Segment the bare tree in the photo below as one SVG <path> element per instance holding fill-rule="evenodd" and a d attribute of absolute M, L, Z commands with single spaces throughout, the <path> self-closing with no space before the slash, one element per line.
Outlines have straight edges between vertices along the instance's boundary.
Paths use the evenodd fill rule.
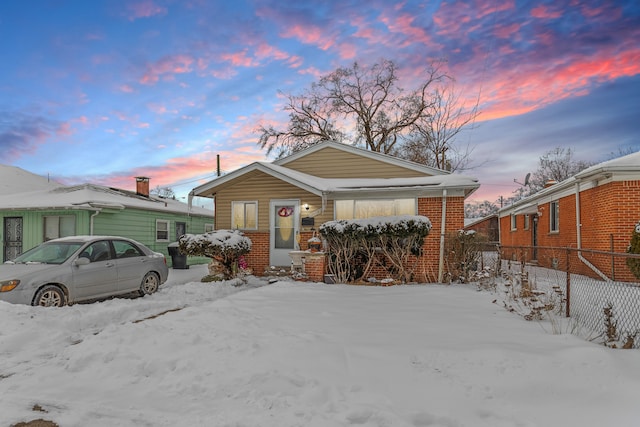
<path fill-rule="evenodd" d="M 548 151 L 540 157 L 538 169 L 534 172 L 530 174 L 530 178 L 523 184 L 514 190 L 511 197 L 502 199 L 501 205 L 505 206 L 516 202 L 521 199 L 532 195 L 543 189 L 548 181 L 555 181 L 560 182 L 565 180 L 585 169 L 593 165 L 593 163 L 574 159 L 574 152 L 569 148 L 558 147 Z"/>
<path fill-rule="evenodd" d="M 482 218 L 492 214 L 497 213 L 500 208 L 498 205 L 487 200 L 482 201 L 475 201 L 465 202 L 464 208 L 465 210 L 465 218 Z"/>
<path fill-rule="evenodd" d="M 157 186 L 157 187 L 151 190 L 151 194 L 156 195 L 161 198 L 171 199 L 175 199 L 176 195 L 173 189 L 169 187 L 163 187 Z"/>
<path fill-rule="evenodd" d="M 531 174 L 528 184 L 528 192 L 526 188 L 524 196 L 533 194 L 542 189 L 549 180 L 553 180 L 559 182 L 563 181 L 583 170 L 593 165 L 593 163 L 574 159 L 574 151 L 569 148 L 558 147 L 548 151 L 539 159 L 539 165 L 537 170 Z"/>
<path fill-rule="evenodd" d="M 312 84 L 311 88 L 302 96 L 287 96 L 289 103 L 285 108 L 289 113 L 289 123 L 286 130 L 278 130 L 270 126 L 257 128 L 260 135 L 259 144 L 270 152 L 279 149 L 279 157 L 321 141 L 329 139 L 364 145 L 370 150 L 390 154 L 403 135 L 409 132 L 419 119 L 430 112 L 434 104 L 434 92 L 436 85 L 448 77 L 440 70 L 439 63 L 430 64 L 417 88 L 407 91 L 400 87 L 395 64 L 388 60 L 383 60 L 369 67 L 362 67 L 356 62 L 351 67 L 338 69 Z"/>
<path fill-rule="evenodd" d="M 471 150 L 469 146 L 461 150 L 453 142 L 463 129 L 468 129 L 478 115 L 478 103 L 469 109 L 465 109 L 460 103 L 459 96 L 455 92 L 452 80 L 448 85 L 443 85 L 435 90 L 433 94 L 432 102 L 427 108 L 425 113 L 414 124 L 412 130 L 407 139 L 400 147 L 398 154 L 401 157 L 430 166 L 445 170 L 453 171 L 466 169 L 470 161 Z"/>
<path fill-rule="evenodd" d="M 313 91 L 308 91 L 304 96 L 285 95 L 288 99 L 288 103 L 284 110 L 289 111 L 289 123 L 286 130 L 279 130 L 270 125 L 259 127 L 260 136 L 259 143 L 263 149 L 267 146 L 267 154 L 274 150 L 278 152 L 277 157 L 282 157 L 305 148 L 316 143 L 327 140 L 334 140 L 338 141 L 343 139 L 343 134 L 335 125 L 335 114 L 318 94 Z"/>

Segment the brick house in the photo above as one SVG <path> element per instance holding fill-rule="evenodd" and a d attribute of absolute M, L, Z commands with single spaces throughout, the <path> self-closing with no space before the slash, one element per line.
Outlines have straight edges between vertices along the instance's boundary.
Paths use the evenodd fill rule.
<path fill-rule="evenodd" d="M 307 242 L 322 223 L 336 219 L 348 219 L 400 215 L 422 215 L 431 219 L 433 229 L 424 244 L 424 256 L 416 273 L 418 281 L 441 281 L 444 273 L 444 234 L 464 228 L 464 199 L 480 186 L 476 179 L 425 166 L 387 155 L 327 140 L 287 157 L 271 162 L 255 162 L 194 188 L 189 195 L 214 198 L 215 229 L 241 229 L 252 241 L 252 251 L 246 258 L 249 266 L 257 275 L 272 266 L 290 266 L 292 261 L 290 254 L 294 251 L 307 249 Z"/>
<path fill-rule="evenodd" d="M 581 249 L 623 253 L 627 250 L 635 224 L 640 220 L 640 152 L 631 154 L 592 166 L 561 182 L 550 185 L 537 193 L 499 210 L 500 243 L 505 246 L 531 246 Z M 582 264 L 581 272 L 606 279 L 611 269 L 610 259 L 599 258 L 587 261 L 578 250 L 576 263 Z M 614 267 L 619 280 L 635 280 L 620 258 Z M 529 254 L 530 259 L 545 265 L 545 261 L 536 258 L 536 250 Z"/>
<path fill-rule="evenodd" d="M 481 218 L 472 219 L 465 222 L 464 231 L 474 231 L 486 238 L 488 242 L 499 242 L 499 235 L 498 214 L 494 213 Z"/>

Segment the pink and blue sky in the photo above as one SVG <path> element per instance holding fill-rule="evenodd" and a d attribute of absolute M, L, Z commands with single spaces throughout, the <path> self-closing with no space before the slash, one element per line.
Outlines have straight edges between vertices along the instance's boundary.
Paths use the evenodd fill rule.
<path fill-rule="evenodd" d="M 470 199 L 495 201 L 501 196 L 509 197 L 528 172 L 535 172 L 540 156 L 557 146 L 573 149 L 577 159 L 599 163 L 624 150 L 640 151 L 640 5 L 637 1 L 517 0 L 432 1 L 343 0 L 339 1 L 91 0 L 25 0 L 0 2 L 0 161 L 67 184 L 88 182 L 134 190 L 136 176 L 150 176 L 151 188 L 169 186 L 182 198 L 194 187 L 216 176 L 216 155 L 227 172 L 255 161 L 270 160 L 257 144 L 259 123 L 286 124 L 287 118 L 279 92 L 298 94 L 320 76 L 356 61 L 365 65 L 383 58 L 395 61 L 407 83 L 432 59 L 444 59 L 457 87 L 469 99 L 479 98 L 481 113 L 473 127 L 460 135 L 456 145 L 471 148 L 474 168 L 464 173 L 478 178 L 482 186 Z"/>

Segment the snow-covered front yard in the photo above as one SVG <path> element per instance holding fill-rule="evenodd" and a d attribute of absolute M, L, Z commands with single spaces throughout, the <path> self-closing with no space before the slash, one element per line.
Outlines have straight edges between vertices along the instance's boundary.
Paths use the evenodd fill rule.
<path fill-rule="evenodd" d="M 492 302 L 497 295 L 478 291 L 474 285 L 365 287 L 282 281 L 270 284 L 255 278 L 245 287 L 197 282 L 206 272 L 206 266 L 193 266 L 188 270 L 170 270 L 169 282 L 155 295 L 137 299 L 118 299 L 57 309 L 38 308 L 0 303 L 0 427 L 40 418 L 53 421 L 62 427 L 89 426 L 212 426 L 221 427 L 442 426 L 446 427 L 555 426 L 635 426 L 640 425 L 640 353 L 636 350 L 613 350 L 571 335 L 568 331 L 554 335 L 537 322 L 528 322 Z"/>

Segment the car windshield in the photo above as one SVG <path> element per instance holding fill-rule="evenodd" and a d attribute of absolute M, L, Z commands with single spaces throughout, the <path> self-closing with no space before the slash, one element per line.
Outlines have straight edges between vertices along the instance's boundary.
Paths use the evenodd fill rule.
<path fill-rule="evenodd" d="M 16 263 L 33 263 L 56 264 L 61 264 L 64 262 L 84 244 L 81 242 L 46 242 L 18 256 L 13 262 Z"/>

